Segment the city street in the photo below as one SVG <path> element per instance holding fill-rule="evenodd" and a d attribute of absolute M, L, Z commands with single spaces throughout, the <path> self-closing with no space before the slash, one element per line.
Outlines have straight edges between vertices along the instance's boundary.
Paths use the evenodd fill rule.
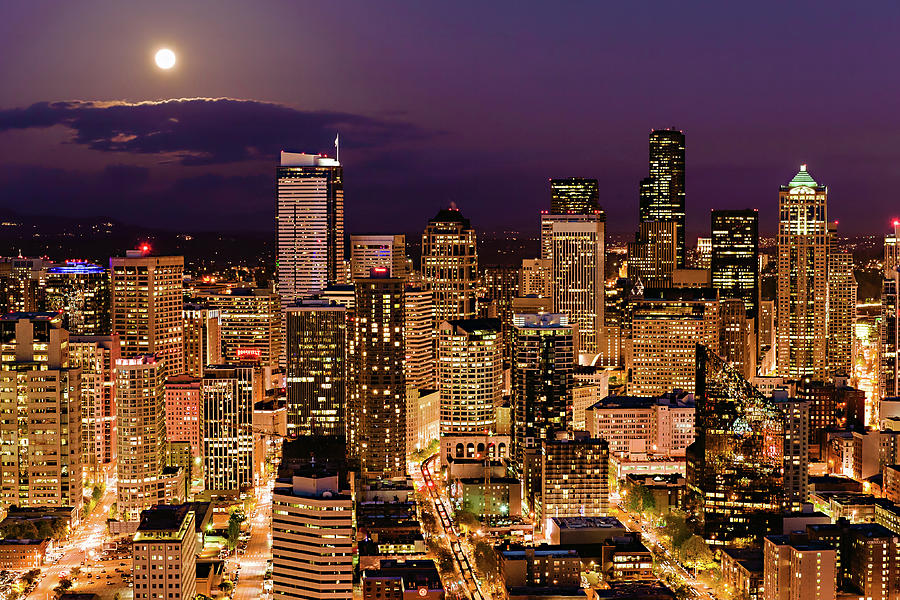
<path fill-rule="evenodd" d="M 233 593 L 234 600 L 251 600 L 265 597 L 263 590 L 264 577 L 268 560 L 272 557 L 270 531 L 271 517 L 273 480 L 269 480 L 258 496 L 258 501 L 255 513 L 250 522 L 250 538 L 245 551 L 243 555 L 236 558 L 239 566 L 239 577 Z"/>
<path fill-rule="evenodd" d="M 27 598 L 37 600 L 46 600 L 51 594 L 53 589 L 59 582 L 61 574 L 70 572 L 75 567 L 92 564 L 91 551 L 98 555 L 102 549 L 103 542 L 106 538 L 106 521 L 109 510 L 116 497 L 114 484 L 109 484 L 106 489 L 104 495 L 89 517 L 70 537 L 63 547 L 64 551 L 63 555 L 56 564 L 44 567 L 42 571 L 43 577 Z M 132 569 L 128 560 L 128 573 Z M 130 588 L 124 587 L 130 594 Z M 124 592 L 121 597 L 127 598 Z"/>
<path fill-rule="evenodd" d="M 459 534 L 451 520 L 449 506 L 440 492 L 440 484 L 433 479 L 431 470 L 434 461 L 439 455 L 434 455 L 422 463 L 421 472 L 424 483 L 434 503 L 442 529 L 449 540 L 450 548 L 459 570 L 463 577 L 462 583 L 465 590 L 473 600 L 484 600 L 484 596 L 469 559 L 460 542 Z"/>

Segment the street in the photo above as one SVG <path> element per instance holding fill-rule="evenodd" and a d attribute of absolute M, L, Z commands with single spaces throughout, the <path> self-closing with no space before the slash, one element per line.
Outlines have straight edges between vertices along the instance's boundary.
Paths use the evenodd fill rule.
<path fill-rule="evenodd" d="M 441 526 L 450 544 L 450 548 L 459 570 L 463 577 L 462 586 L 473 600 L 484 600 L 484 596 L 469 559 L 460 543 L 460 537 L 450 517 L 450 510 L 445 500 L 439 492 L 440 486 L 432 476 L 433 461 L 439 456 L 435 455 L 421 463 L 421 471 L 424 483 L 435 505 Z M 430 461 L 432 466 L 427 466 Z"/>
<path fill-rule="evenodd" d="M 272 557 L 270 532 L 272 500 L 272 491 L 274 480 L 269 480 L 265 486 L 261 488 L 255 514 L 250 523 L 250 538 L 245 551 L 243 555 L 236 558 L 239 566 L 239 577 L 233 593 L 234 600 L 251 600 L 264 597 L 263 590 L 263 582 L 268 560 Z"/>
<path fill-rule="evenodd" d="M 106 533 L 106 521 L 110 507 L 115 500 L 115 484 L 107 485 L 106 491 L 89 517 L 70 537 L 64 548 L 64 554 L 56 564 L 42 568 L 43 577 L 35 588 L 26 598 L 37 600 L 46 600 L 59 582 L 61 573 L 69 572 L 75 567 L 81 566 L 83 562 L 87 564 L 92 563 L 91 552 L 97 554 L 102 550 L 102 546 Z M 130 592 L 130 588 L 125 587 L 122 596 L 126 597 L 125 590 Z M 128 563 L 128 573 L 131 569 L 131 562 L 129 558 Z"/>

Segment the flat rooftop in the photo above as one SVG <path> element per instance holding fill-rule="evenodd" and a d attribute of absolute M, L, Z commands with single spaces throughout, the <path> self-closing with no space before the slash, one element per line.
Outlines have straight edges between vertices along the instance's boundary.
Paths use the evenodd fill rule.
<path fill-rule="evenodd" d="M 552 522 L 560 529 L 597 529 L 624 528 L 624 526 L 616 517 L 553 517 Z"/>

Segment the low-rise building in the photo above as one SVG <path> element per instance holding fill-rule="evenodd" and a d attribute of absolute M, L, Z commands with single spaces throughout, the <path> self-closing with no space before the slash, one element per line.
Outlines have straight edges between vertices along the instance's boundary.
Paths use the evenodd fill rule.
<path fill-rule="evenodd" d="M 362 573 L 363 600 L 443 600 L 445 594 L 441 580 L 434 561 L 430 560 L 381 560 L 378 568 L 366 569 Z"/>
<path fill-rule="evenodd" d="M 195 514 L 190 505 L 158 505 L 142 511 L 133 544 L 134 600 L 193 600 L 196 595 L 196 568 L 197 540 L 195 524 Z"/>
<path fill-rule="evenodd" d="M 0 541 L 0 569 L 7 570 L 23 570 L 41 567 L 49 545 L 50 539 L 27 539 L 5 538 Z"/>
<path fill-rule="evenodd" d="M 720 555 L 721 559 L 721 569 L 723 582 L 728 593 L 733 597 L 739 600 L 758 600 L 763 597 L 763 582 L 764 568 L 763 553 L 759 550 L 743 549 L 724 547 Z"/>
<path fill-rule="evenodd" d="M 463 478 L 455 481 L 451 487 L 451 493 L 457 497 L 463 510 L 471 512 L 477 516 L 522 516 L 522 487 L 519 479 L 506 477 L 481 478 Z"/>
<path fill-rule="evenodd" d="M 631 533 L 610 539 L 602 543 L 602 561 L 604 577 L 608 581 L 655 581 L 656 577 L 653 571 L 653 558 L 651 552 L 641 541 L 639 533 Z"/>
<path fill-rule="evenodd" d="M 606 517 L 554 517 L 548 520 L 546 535 L 551 545 L 566 545 L 599 544 L 610 539 L 623 536 L 627 528 L 615 517 Z"/>
<path fill-rule="evenodd" d="M 610 445 L 610 454 L 617 456 L 625 456 L 635 453 L 647 453 L 663 455 L 684 455 L 685 450 L 694 440 L 694 423 L 695 403 L 693 394 L 676 390 L 658 397 L 608 396 L 587 409 L 585 417 L 588 432 L 594 437 L 606 439 Z"/>
<path fill-rule="evenodd" d="M 763 596 L 765 600 L 831 600 L 835 598 L 838 573 L 837 566 L 837 551 L 832 545 L 818 541 L 811 541 L 806 534 L 786 536 L 782 535 L 765 536 L 763 554 Z"/>

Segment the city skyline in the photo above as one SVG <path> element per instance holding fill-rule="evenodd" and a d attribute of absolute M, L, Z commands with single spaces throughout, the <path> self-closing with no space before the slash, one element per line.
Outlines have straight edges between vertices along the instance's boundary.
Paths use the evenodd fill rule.
<path fill-rule="evenodd" d="M 273 159 L 280 150 L 332 153 L 335 134 L 341 132 L 342 161 L 352 175 L 346 180 L 347 230 L 413 231 L 418 222 L 454 200 L 481 231 L 536 229 L 528 214 L 544 205 L 550 177 L 597 178 L 611 232 L 633 230 L 640 179 L 646 176 L 646 132 L 675 125 L 687 135 L 687 232 L 705 232 L 709 209 L 760 208 L 760 231 L 774 232 L 777 210 L 769 190 L 806 162 L 833 191 L 834 214 L 846 234 L 870 231 L 898 215 L 890 191 L 898 185 L 890 126 L 897 83 L 883 77 L 899 7 L 876 2 L 856 10 L 849 25 L 835 4 L 819 5 L 814 12 L 791 6 L 739 14 L 729 7 L 582 7 L 573 11 L 510 11 L 500 2 L 462 25 L 459 8 L 407 9 L 397 24 L 365 4 L 350 2 L 341 12 L 314 8 L 298 14 L 289 3 L 275 2 L 280 11 L 250 11 L 235 2 L 213 12 L 201 2 L 191 7 L 133 6 L 109 12 L 89 1 L 81 6 L 78 18 L 109 37 L 97 46 L 65 28 L 70 9 L 46 12 L 31 3 L 10 3 L 8 21 L 21 35 L 5 36 L 0 48 L 9 58 L 0 69 L 6 84 L 0 94 L 1 206 L 12 206 L 27 197 L 29 213 L 105 216 L 160 226 L 264 230 L 270 226 Z M 153 52 L 167 44 L 179 56 L 175 67 L 164 72 L 153 65 Z M 790 33 L 796 21 L 823 33 L 802 42 Z M 667 82 L 665 103 L 648 86 L 664 77 Z M 366 42 L 382 50 L 378 65 L 369 63 Z M 791 82 L 775 96 L 768 92 L 778 81 Z M 288 36 L 288 23 L 295 23 L 304 36 Z M 232 36 L 254 51 L 220 41 Z M 681 58 L 669 57 L 666 49 L 678 45 Z M 287 68 L 298 77 L 270 76 Z M 57 32 L 49 41 L 38 33 L 45 29 Z M 866 210 L 847 210 L 850 201 Z M 505 211 L 512 202 L 524 210 Z"/>

